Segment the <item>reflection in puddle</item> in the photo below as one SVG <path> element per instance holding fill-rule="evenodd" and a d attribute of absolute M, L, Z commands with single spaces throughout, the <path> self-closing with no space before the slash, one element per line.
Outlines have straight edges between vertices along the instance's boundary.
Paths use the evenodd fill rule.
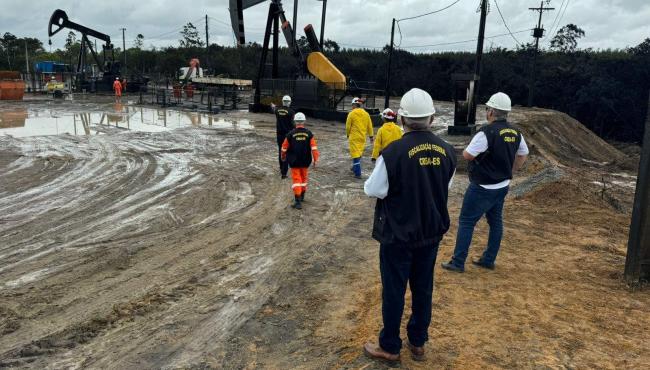
<path fill-rule="evenodd" d="M 31 111 L 23 110 L 19 112 L 0 112 L 0 135 L 10 135 L 16 137 L 37 136 L 66 134 L 75 135 L 95 135 L 103 133 L 101 128 L 110 127 L 142 132 L 161 132 L 189 126 L 203 126 L 227 129 L 254 129 L 249 120 L 227 121 L 209 114 L 171 110 L 127 106 L 120 103 L 115 103 L 110 112 L 72 113 L 51 111 Z"/>

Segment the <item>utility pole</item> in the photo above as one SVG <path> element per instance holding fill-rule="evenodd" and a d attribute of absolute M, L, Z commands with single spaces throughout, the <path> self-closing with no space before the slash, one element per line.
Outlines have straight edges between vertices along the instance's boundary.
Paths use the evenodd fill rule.
<path fill-rule="evenodd" d="M 485 29 L 487 13 L 488 13 L 489 0 L 481 0 L 480 9 L 481 12 L 479 30 L 476 53 L 475 73 L 474 80 L 475 78 L 471 106 L 470 104 L 469 121 L 470 124 L 474 124 L 476 115 L 476 105 L 479 95 L 480 78 L 482 69 L 482 60 L 484 41 Z"/>
<path fill-rule="evenodd" d="M 396 23 L 396 19 L 394 17 L 392 20 L 391 35 L 388 54 L 388 59 L 387 72 L 385 88 L 385 100 L 384 109 L 389 108 L 390 88 L 391 67 L 392 63 L 392 59 L 394 40 L 395 27 Z"/>
<path fill-rule="evenodd" d="M 535 89 L 536 77 L 536 73 L 538 53 L 539 45 L 539 40 L 544 34 L 544 30 L 542 27 L 542 15 L 544 11 L 554 10 L 555 8 L 548 7 L 544 7 L 544 1 L 542 0 L 539 8 L 529 8 L 529 10 L 539 12 L 539 18 L 537 27 L 533 31 L 533 36 L 535 39 L 535 49 L 532 69 L 530 82 L 529 87 L 528 106 L 531 107 L 533 105 Z M 550 2 L 547 0 L 547 4 Z"/>
<path fill-rule="evenodd" d="M 123 37 L 123 54 L 124 64 L 123 71 L 122 75 L 125 76 L 127 72 L 127 62 L 126 55 L 125 38 L 125 34 L 126 28 L 121 28 Z"/>
<path fill-rule="evenodd" d="M 27 40 L 24 40 L 25 50 L 26 68 L 26 74 L 29 75 L 29 58 L 27 46 Z"/>
<path fill-rule="evenodd" d="M 650 279 L 650 179 L 650 98 L 649 100 L 649 107 L 645 127 L 645 131 L 637 181 L 630 228 L 624 275 L 627 282 L 632 285 L 637 286 L 641 280 Z"/>
<path fill-rule="evenodd" d="M 209 46 L 209 39 L 208 22 L 208 16 L 206 13 L 205 18 L 205 28 L 206 46 L 206 52 Z"/>

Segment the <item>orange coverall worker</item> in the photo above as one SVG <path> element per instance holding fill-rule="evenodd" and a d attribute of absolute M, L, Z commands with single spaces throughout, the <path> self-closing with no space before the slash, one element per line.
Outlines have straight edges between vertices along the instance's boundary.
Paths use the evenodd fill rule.
<path fill-rule="evenodd" d="M 401 138 L 403 134 L 402 129 L 398 126 L 392 121 L 386 121 L 379 129 L 376 136 L 373 147 L 372 158 L 373 161 L 376 160 L 383 150 L 392 142 Z"/>
<path fill-rule="evenodd" d="M 316 140 L 310 130 L 306 129 L 302 123 L 296 122 L 296 128 L 288 133 L 283 141 L 281 157 L 283 161 L 288 161 L 291 170 L 292 178 L 292 189 L 294 194 L 295 200 L 293 207 L 299 209 L 304 198 L 308 183 L 308 167 L 312 164 L 312 160 L 315 167 L 319 159 L 319 152 L 317 146 Z"/>
<path fill-rule="evenodd" d="M 122 93 L 122 85 L 119 80 L 116 79 L 113 84 L 113 87 L 115 94 L 116 97 L 121 97 Z"/>

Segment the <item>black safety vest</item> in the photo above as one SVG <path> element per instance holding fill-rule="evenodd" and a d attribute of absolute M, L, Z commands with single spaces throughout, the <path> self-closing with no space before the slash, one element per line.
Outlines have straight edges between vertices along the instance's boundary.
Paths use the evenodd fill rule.
<path fill-rule="evenodd" d="M 295 112 L 292 108 L 283 106 L 275 108 L 276 124 L 276 132 L 277 136 L 278 144 L 282 144 L 283 140 L 290 131 L 294 129 L 294 125 L 293 120 Z"/>
<path fill-rule="evenodd" d="M 479 131 L 484 133 L 487 139 L 488 147 L 487 151 L 478 155 L 474 160 L 469 162 L 468 166 L 468 170 L 470 181 L 475 184 L 484 185 L 496 184 L 512 178 L 512 170 L 516 154 L 522 139 L 521 133 L 515 129 L 505 120 L 501 120 L 491 123 Z"/>
<path fill-rule="evenodd" d="M 440 241 L 449 228 L 450 222 L 447 205 L 449 183 L 455 171 L 457 159 L 452 146 L 429 131 L 412 131 L 404 134 L 402 138 L 391 143 L 382 153 L 388 176 L 389 188 L 387 196 L 383 199 L 378 199 L 376 204 L 373 231 L 373 238 L 383 244 L 398 245 L 411 248 L 429 246 Z"/>
<path fill-rule="evenodd" d="M 310 144 L 313 134 L 307 129 L 303 127 L 298 127 L 289 132 L 286 136 L 289 143 L 289 147 L 287 153 L 287 160 L 291 168 L 308 168 L 312 161 L 311 145 Z"/>

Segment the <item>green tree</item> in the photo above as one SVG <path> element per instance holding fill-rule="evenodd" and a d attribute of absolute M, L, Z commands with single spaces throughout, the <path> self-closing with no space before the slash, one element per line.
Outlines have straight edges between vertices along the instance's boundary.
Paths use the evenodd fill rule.
<path fill-rule="evenodd" d="M 585 32 L 580 28 L 573 24 L 568 24 L 560 29 L 552 40 L 550 46 L 551 50 L 567 53 L 571 53 L 576 51 L 579 39 L 585 36 Z"/>
<path fill-rule="evenodd" d="M 650 56 L 650 38 L 646 38 L 643 42 L 638 45 L 634 47 L 628 48 L 627 52 L 628 51 L 631 54 L 639 56 Z"/>
<path fill-rule="evenodd" d="M 183 28 L 183 29 L 180 33 L 183 39 L 179 40 L 181 47 L 185 48 L 196 47 L 203 47 L 204 45 L 195 26 L 189 21 Z"/>
<path fill-rule="evenodd" d="M 18 38 L 14 35 L 8 32 L 6 32 L 0 40 L 0 47 L 7 63 L 8 68 L 11 70 L 15 65 L 16 52 L 18 47 Z"/>
<path fill-rule="evenodd" d="M 135 49 L 141 50 L 143 46 L 144 42 L 144 37 L 142 34 L 138 34 L 136 37 L 136 39 L 134 41 L 134 45 Z"/>
<path fill-rule="evenodd" d="M 324 51 L 329 52 L 338 52 L 340 51 L 340 47 L 337 42 L 333 41 L 334 40 L 327 39 L 323 44 Z"/>
<path fill-rule="evenodd" d="M 65 47 L 68 51 L 69 50 L 76 44 L 77 44 L 76 34 L 72 31 L 70 31 L 67 36 L 66 38 Z"/>

